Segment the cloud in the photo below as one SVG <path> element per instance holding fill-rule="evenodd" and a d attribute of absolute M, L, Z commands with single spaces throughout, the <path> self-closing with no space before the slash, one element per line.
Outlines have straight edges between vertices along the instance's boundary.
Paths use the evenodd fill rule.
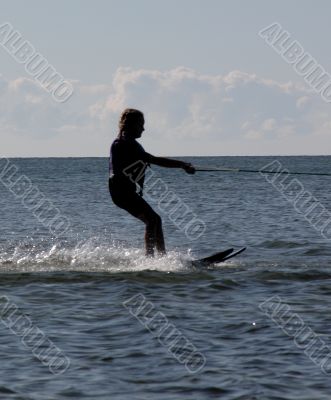
<path fill-rule="evenodd" d="M 166 71 L 125 68 L 118 68 L 110 83 L 89 85 L 73 80 L 74 94 L 66 103 L 58 103 L 32 79 L 22 77 L 9 82 L 0 76 L 0 134 L 4 155 L 36 155 L 32 149 L 38 149 L 39 155 L 106 155 L 109 143 L 116 134 L 119 115 L 125 107 L 141 108 L 146 118 L 146 133 L 142 141 L 150 151 L 159 154 L 205 155 L 244 154 L 295 154 L 315 152 L 326 153 L 325 141 L 319 145 L 318 138 L 330 136 L 331 121 L 328 104 L 324 103 L 317 94 L 311 92 L 305 86 L 287 82 L 279 82 L 242 71 L 232 71 L 225 75 L 205 75 L 186 67 L 179 67 Z"/>

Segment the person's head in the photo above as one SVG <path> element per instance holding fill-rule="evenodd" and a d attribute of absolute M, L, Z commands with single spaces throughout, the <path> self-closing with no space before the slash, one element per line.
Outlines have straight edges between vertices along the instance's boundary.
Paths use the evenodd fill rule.
<path fill-rule="evenodd" d="M 127 108 L 122 112 L 119 123 L 119 137 L 123 136 L 123 135 L 134 138 L 140 138 L 144 129 L 144 116 L 142 112 L 136 109 Z"/>

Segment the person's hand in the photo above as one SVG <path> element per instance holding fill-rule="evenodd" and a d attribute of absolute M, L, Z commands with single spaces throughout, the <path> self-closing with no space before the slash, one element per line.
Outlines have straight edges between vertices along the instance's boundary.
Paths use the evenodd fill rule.
<path fill-rule="evenodd" d="M 184 163 L 183 165 L 183 169 L 189 174 L 194 174 L 196 171 L 194 167 L 191 163 Z"/>

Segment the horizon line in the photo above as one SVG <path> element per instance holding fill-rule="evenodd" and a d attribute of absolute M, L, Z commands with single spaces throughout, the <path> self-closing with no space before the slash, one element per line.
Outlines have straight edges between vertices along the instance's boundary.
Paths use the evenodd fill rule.
<path fill-rule="evenodd" d="M 252 154 L 246 155 L 230 154 L 232 155 L 166 155 L 161 157 L 167 157 L 171 158 L 178 157 L 182 158 L 185 157 L 243 157 L 327 157 L 331 156 L 331 154 L 274 154 L 256 155 Z M 44 158 L 42 159 L 49 158 L 109 158 L 109 155 L 101 156 L 58 156 L 53 156 L 0 156 L 0 158 L 14 159 L 15 158 L 25 159 L 40 158 Z"/>

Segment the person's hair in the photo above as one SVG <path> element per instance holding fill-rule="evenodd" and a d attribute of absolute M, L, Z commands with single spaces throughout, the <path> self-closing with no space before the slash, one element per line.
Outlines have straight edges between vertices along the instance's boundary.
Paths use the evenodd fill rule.
<path fill-rule="evenodd" d="M 144 117 L 143 113 L 137 109 L 127 108 L 122 113 L 119 122 L 119 132 L 118 137 L 120 137 L 125 133 L 123 132 L 130 133 L 132 127 L 137 121 L 139 119 Z"/>

